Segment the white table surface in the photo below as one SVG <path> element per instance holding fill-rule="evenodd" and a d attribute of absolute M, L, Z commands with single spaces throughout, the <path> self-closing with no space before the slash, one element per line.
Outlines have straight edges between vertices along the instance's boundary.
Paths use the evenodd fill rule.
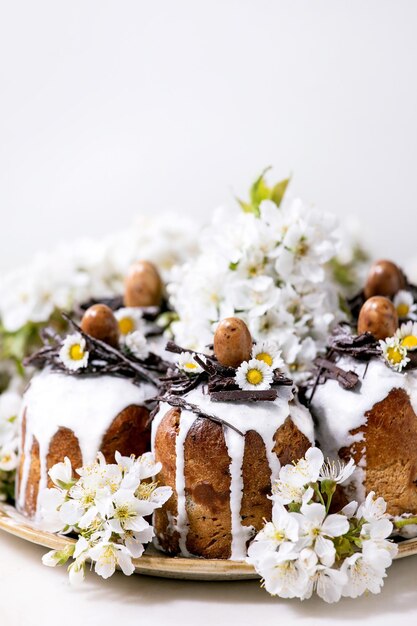
<path fill-rule="evenodd" d="M 319 625 L 340 623 L 346 626 L 366 620 L 367 626 L 400 623 L 415 624 L 417 617 L 417 556 L 406 558 L 395 562 L 390 570 L 383 592 L 377 596 L 370 595 L 356 600 L 345 599 L 335 605 L 327 605 L 317 599 L 304 602 L 284 600 L 269 597 L 267 593 L 260 589 L 257 581 L 219 583 L 178 581 L 139 576 L 126 577 L 119 573 L 106 581 L 89 572 L 83 587 L 76 589 L 71 588 L 64 568 L 47 568 L 41 564 L 41 556 L 46 550 L 0 531 L 0 624 L 6 626 L 97 626 L 137 624 L 155 626 L 201 626 L 207 624 L 238 626 L 272 624 L 287 626 L 291 624 Z"/>

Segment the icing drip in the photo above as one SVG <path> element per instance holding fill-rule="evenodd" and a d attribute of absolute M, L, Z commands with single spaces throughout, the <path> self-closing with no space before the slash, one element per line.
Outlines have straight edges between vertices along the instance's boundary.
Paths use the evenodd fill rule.
<path fill-rule="evenodd" d="M 232 534 L 231 551 L 231 560 L 244 560 L 247 555 L 246 545 L 252 534 L 252 527 L 242 525 L 241 514 L 240 516 L 243 488 L 243 482 L 242 471 L 245 443 L 245 438 L 229 428 L 224 428 L 224 434 L 225 440 L 231 462 L 229 467 L 231 479 L 230 492 L 231 530 Z"/>
<path fill-rule="evenodd" d="M 26 437 L 23 451 L 25 456 L 21 484 L 17 486 L 18 497 L 17 502 L 19 508 L 23 509 L 30 468 L 32 446 L 35 438 L 39 445 L 40 465 L 40 475 L 39 490 L 47 486 L 47 457 L 51 440 L 60 428 L 69 428 L 77 437 L 84 465 L 95 459 L 104 435 L 118 414 L 130 405 L 142 406 L 145 401 L 155 396 L 155 387 L 144 382 L 140 387 L 126 379 L 109 376 L 87 377 L 81 378 L 45 370 L 33 378 L 24 398 L 22 416 L 26 411 Z"/>
<path fill-rule="evenodd" d="M 318 421 L 317 430 L 317 436 L 324 455 L 337 459 L 339 450 L 344 447 L 350 447 L 353 443 L 362 441 L 364 436 L 362 431 L 352 436 L 351 431 L 365 425 L 367 420 L 366 414 L 376 404 L 384 400 L 393 389 L 404 389 L 408 395 L 414 411 L 417 415 L 417 376 L 415 372 L 398 373 L 388 367 L 380 359 L 372 359 L 366 370 L 366 363 L 362 363 L 350 357 L 343 357 L 336 364 L 346 370 L 353 370 L 359 375 L 361 382 L 360 388 L 356 391 L 345 390 L 334 380 L 329 379 L 323 384 L 318 385 L 312 400 L 312 411 Z M 365 497 L 364 481 L 366 472 L 366 452 L 364 444 L 363 456 L 360 465 L 352 476 L 352 484 L 347 487 L 353 497 L 361 502 Z"/>
<path fill-rule="evenodd" d="M 294 399 L 292 390 L 288 388 L 280 388 L 280 397 L 272 402 L 246 403 L 236 402 L 212 402 L 209 396 L 203 393 L 202 386 L 187 393 L 184 398 L 191 403 L 198 405 L 202 411 L 225 420 L 244 434 L 252 430 L 262 436 L 271 473 L 271 481 L 277 478 L 280 468 L 280 462 L 274 451 L 274 435 L 289 415 L 298 429 L 314 444 L 314 433 L 313 424 L 309 411 L 303 407 Z M 251 535 L 251 527 L 242 525 L 240 515 L 243 491 L 242 469 L 245 443 L 245 438 L 229 428 L 224 427 L 225 440 L 231 462 L 230 467 L 231 484 L 230 497 L 232 537 L 232 550 L 231 559 L 242 560 L 246 557 L 246 543 Z M 178 513 L 176 523 L 176 529 L 180 536 L 180 550 L 183 555 L 190 556 L 185 546 L 188 527 L 188 517 L 186 512 L 184 466 L 184 446 L 186 437 L 191 426 L 199 418 L 193 413 L 181 410 L 180 429 L 176 441 L 176 486 L 178 497 Z M 155 450 L 155 439 L 158 428 L 165 415 L 172 407 L 167 403 L 161 403 L 152 425 L 152 449 Z"/>
<path fill-rule="evenodd" d="M 182 411 L 181 414 L 178 434 L 176 438 L 176 475 L 175 484 L 177 496 L 177 516 L 175 525 L 175 529 L 179 534 L 179 545 L 181 552 L 184 556 L 191 556 L 186 547 L 186 542 L 188 530 L 188 518 L 186 508 L 185 481 L 185 441 L 191 427 L 194 422 L 195 415 L 187 411 Z"/>

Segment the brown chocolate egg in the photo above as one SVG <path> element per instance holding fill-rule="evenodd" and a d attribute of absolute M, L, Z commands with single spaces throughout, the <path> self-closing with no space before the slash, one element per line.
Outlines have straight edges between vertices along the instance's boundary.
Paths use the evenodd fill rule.
<path fill-rule="evenodd" d="M 137 307 L 160 306 L 163 293 L 163 283 L 156 267 L 153 263 L 142 260 L 133 264 L 130 268 L 125 280 L 124 302 L 127 307 Z"/>
<path fill-rule="evenodd" d="M 367 299 L 374 296 L 381 296 L 392 297 L 401 289 L 405 288 L 405 281 L 404 274 L 398 266 L 392 262 L 387 260 L 379 260 L 373 264 L 368 275 L 364 290 L 364 294 Z"/>
<path fill-rule="evenodd" d="M 395 308 L 392 302 L 387 298 L 380 296 L 375 296 L 368 299 L 363 305 L 360 311 L 358 322 L 358 334 L 369 332 L 373 334 L 376 339 L 384 339 L 394 335 L 398 327 L 398 316 Z"/>
<path fill-rule="evenodd" d="M 119 330 L 118 323 L 111 309 L 106 304 L 95 304 L 86 310 L 81 321 L 81 329 L 87 334 L 112 346 L 117 348 L 119 341 Z"/>
<path fill-rule="evenodd" d="M 230 367 L 238 367 L 242 362 L 250 359 L 252 348 L 252 338 L 249 329 L 243 320 L 235 317 L 222 319 L 217 328 L 214 337 L 214 353 L 217 359 L 222 365 Z"/>

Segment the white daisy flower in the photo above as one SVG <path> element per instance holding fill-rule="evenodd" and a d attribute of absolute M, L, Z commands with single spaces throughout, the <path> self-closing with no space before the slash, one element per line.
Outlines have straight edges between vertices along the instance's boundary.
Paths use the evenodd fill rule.
<path fill-rule="evenodd" d="M 401 325 L 399 329 L 397 330 L 395 335 L 399 340 L 402 347 L 403 347 L 408 351 L 413 351 L 417 349 L 417 322 L 411 321 Z"/>
<path fill-rule="evenodd" d="M 119 329 L 121 337 L 123 338 L 136 331 L 141 330 L 143 323 L 142 315 L 142 311 L 138 308 L 132 307 L 124 307 L 126 308 L 121 308 L 114 313 L 115 317 L 118 322 Z"/>
<path fill-rule="evenodd" d="M 178 357 L 176 362 L 178 369 L 188 374 L 197 374 L 203 371 L 202 367 L 196 362 L 194 356 L 189 352 L 182 352 Z"/>
<path fill-rule="evenodd" d="M 244 390 L 265 390 L 270 388 L 273 381 L 273 369 L 262 360 L 254 359 L 250 359 L 252 360 L 243 362 L 236 371 L 235 380 L 239 387 Z"/>
<path fill-rule="evenodd" d="M 74 371 L 86 367 L 88 363 L 89 353 L 86 349 L 86 342 L 80 333 L 74 333 L 66 337 L 59 353 L 59 357 L 66 367 L 68 369 Z"/>
<path fill-rule="evenodd" d="M 281 356 L 281 350 L 278 349 L 278 345 L 272 341 L 262 341 L 255 344 L 252 350 L 252 358 L 264 362 L 274 370 L 282 368 L 284 366 L 284 362 Z"/>
<path fill-rule="evenodd" d="M 404 367 L 411 361 L 407 355 L 407 350 L 399 341 L 398 337 L 394 336 L 386 339 L 379 342 L 381 347 L 383 356 L 388 365 L 397 372 L 401 372 Z"/>
<path fill-rule="evenodd" d="M 413 319 L 417 319 L 417 304 L 414 303 L 414 299 L 412 293 L 405 290 L 401 290 L 397 292 L 394 298 L 393 303 L 396 309 L 399 319 L 405 319 L 409 318 Z"/>
<path fill-rule="evenodd" d="M 125 344 L 132 354 L 139 359 L 146 359 L 149 354 L 149 350 L 146 338 L 141 331 L 136 330 L 128 334 L 125 339 Z"/>

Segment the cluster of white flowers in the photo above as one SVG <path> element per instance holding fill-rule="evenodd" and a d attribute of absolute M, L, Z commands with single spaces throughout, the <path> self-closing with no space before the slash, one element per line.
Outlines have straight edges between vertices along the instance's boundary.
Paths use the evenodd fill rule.
<path fill-rule="evenodd" d="M 387 518 L 385 501 L 371 492 L 359 507 L 356 502 L 349 503 L 339 513 L 329 514 L 330 505 L 337 485 L 346 481 L 355 469 L 352 459 L 347 465 L 333 462 L 324 463 L 322 452 L 317 448 L 310 448 L 298 463 L 281 468 L 279 478 L 273 486 L 272 493 L 273 506 L 272 518 L 256 536 L 248 551 L 248 562 L 252 564 L 263 579 L 264 588 L 271 594 L 286 598 L 308 599 L 315 592 L 327 602 L 336 602 L 343 596 L 356 597 L 368 591 L 378 593 L 383 585 L 383 580 L 397 550 L 396 545 L 387 539 L 393 531 L 393 523 Z"/>
<path fill-rule="evenodd" d="M 202 234 L 200 240 L 200 253 L 196 259 L 177 270 L 168 288 L 172 305 L 180 318 L 171 325 L 177 342 L 188 349 L 203 350 L 211 343 L 216 325 L 223 318 L 236 315 L 246 322 L 255 340 L 269 339 L 278 343 L 285 361 L 295 375 L 308 369 L 317 353 L 326 343 L 331 325 L 343 317 L 339 307 L 339 288 L 333 277 L 329 264 L 338 252 L 338 237 L 334 217 L 306 207 L 301 201 L 284 202 L 280 208 L 271 200 L 263 200 L 259 206 L 259 213 L 244 212 L 237 208 L 217 211 L 211 225 Z"/>
<path fill-rule="evenodd" d="M 151 452 L 137 458 L 120 456 L 116 451 L 115 464 L 107 464 L 101 452 L 95 462 L 76 470 L 79 478 L 75 480 L 69 459 L 54 465 L 48 474 L 56 487 L 44 489 L 40 494 L 40 513 L 43 528 L 51 532 L 65 533 L 76 532 L 78 536 L 77 542 L 59 551 L 53 550 L 44 555 L 43 564 L 50 566 L 63 565 L 72 557 L 68 570 L 71 583 L 77 584 L 84 580 L 86 561 L 92 561 L 96 573 L 104 578 L 111 576 L 117 566 L 128 576 L 134 572 L 133 559 L 143 555 L 144 547 L 154 536 L 154 529 L 145 518 L 166 502 L 173 492 L 170 487 L 159 487 L 154 478 L 161 468 L 160 464 L 156 463 Z"/>
<path fill-rule="evenodd" d="M 21 407 L 21 396 L 14 391 L 10 390 L 0 394 L 0 501 L 13 497 L 15 472 L 18 464 L 18 458 L 17 454 L 18 444 L 18 417 Z"/>
<path fill-rule="evenodd" d="M 181 216 L 161 214 L 157 216 L 140 216 L 129 230 L 119 232 L 102 240 L 83 239 L 62 245 L 49 253 L 38 254 L 31 263 L 4 276 L 0 281 L 0 319 L 5 329 L 10 332 L 15 332 L 29 322 L 35 323 L 48 321 L 55 309 L 69 310 L 76 304 L 97 298 L 118 295 L 123 292 L 123 279 L 131 263 L 141 258 L 153 261 L 161 272 L 165 280 L 169 278 L 169 274 L 172 267 L 192 258 L 196 252 L 195 245 L 197 226 Z"/>
<path fill-rule="evenodd" d="M 400 372 L 407 366 L 410 361 L 409 352 L 413 352 L 417 350 L 417 322 L 410 321 L 403 324 L 396 331 L 395 335 L 379 342 L 382 351 L 382 355 L 386 363 L 395 371 Z"/>

